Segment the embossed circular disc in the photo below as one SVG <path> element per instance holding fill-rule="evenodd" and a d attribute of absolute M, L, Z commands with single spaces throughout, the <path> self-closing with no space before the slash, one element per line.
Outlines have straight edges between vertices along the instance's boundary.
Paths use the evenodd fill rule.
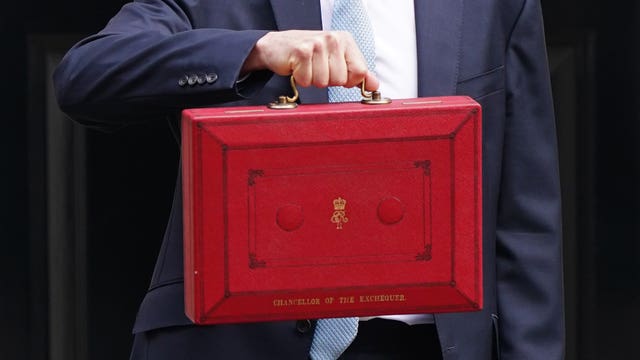
<path fill-rule="evenodd" d="M 377 211 L 380 221 L 385 224 L 390 225 L 395 224 L 402 220 L 404 216 L 405 210 L 403 203 L 398 199 L 394 197 L 390 197 L 384 199 L 379 203 Z"/>
<path fill-rule="evenodd" d="M 293 204 L 288 204 L 281 207 L 277 210 L 276 219 L 278 226 L 282 229 L 286 231 L 293 231 L 299 229 L 302 225 L 304 221 L 304 215 L 301 206 Z"/>

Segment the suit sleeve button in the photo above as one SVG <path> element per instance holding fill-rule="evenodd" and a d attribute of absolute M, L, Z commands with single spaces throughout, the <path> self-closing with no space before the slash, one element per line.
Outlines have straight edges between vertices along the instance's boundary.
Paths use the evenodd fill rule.
<path fill-rule="evenodd" d="M 310 328 L 311 330 L 312 325 L 310 320 L 298 320 L 296 323 L 296 329 L 299 333 L 303 334 L 309 332 Z"/>
<path fill-rule="evenodd" d="M 206 81 L 206 77 L 203 75 L 201 75 L 197 77 L 197 83 L 200 85 L 204 84 Z"/>
<path fill-rule="evenodd" d="M 198 78 L 197 75 L 190 75 L 188 78 L 188 83 L 190 86 L 194 86 L 197 82 Z"/>
<path fill-rule="evenodd" d="M 206 81 L 208 84 L 212 84 L 217 81 L 218 77 L 219 76 L 215 73 L 210 73 L 206 75 Z"/>
<path fill-rule="evenodd" d="M 183 87 L 187 85 L 188 81 L 188 77 L 189 76 L 185 75 L 178 80 L 178 85 L 181 87 Z"/>

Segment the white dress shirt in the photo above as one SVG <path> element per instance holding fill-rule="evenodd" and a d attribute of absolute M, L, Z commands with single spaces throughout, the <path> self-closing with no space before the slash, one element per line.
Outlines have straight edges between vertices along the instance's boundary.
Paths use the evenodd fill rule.
<path fill-rule="evenodd" d="M 380 0 L 362 0 L 374 30 L 376 54 L 375 64 L 375 72 L 380 81 L 380 91 L 384 97 L 395 99 L 415 98 L 418 94 L 418 81 L 416 37 L 414 4 L 413 0 L 396 0 L 391 2 Z M 432 314 L 413 314 L 411 315 L 386 315 L 377 317 L 402 321 L 410 325 L 435 322 Z M 334 0 L 321 0 L 322 22 L 324 30 L 331 30 L 331 20 Z M 372 317 L 361 318 L 362 322 Z"/>
<path fill-rule="evenodd" d="M 392 2 L 380 0 L 362 0 L 374 30 L 376 53 L 376 67 L 375 72 L 380 81 L 380 90 L 383 96 L 394 99 L 413 98 L 417 97 L 418 83 L 416 37 L 414 5 L 413 0 L 396 0 Z M 330 30 L 331 20 L 334 0 L 321 0 L 323 30 Z"/>

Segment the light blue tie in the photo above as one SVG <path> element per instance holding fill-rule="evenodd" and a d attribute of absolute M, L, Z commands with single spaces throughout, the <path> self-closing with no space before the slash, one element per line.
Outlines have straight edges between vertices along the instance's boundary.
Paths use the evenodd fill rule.
<path fill-rule="evenodd" d="M 350 31 L 364 56 L 369 70 L 373 71 L 375 67 L 375 46 L 372 27 L 361 0 L 335 0 L 331 24 L 331 30 Z M 335 360 L 341 355 L 356 337 L 359 318 L 355 317 L 335 318 L 318 320 L 310 352 L 311 360 Z M 329 102 L 336 102 L 359 101 L 362 97 L 360 88 L 328 87 Z"/>
<path fill-rule="evenodd" d="M 311 360 L 335 360 L 341 355 L 356 337 L 359 319 L 356 317 L 340 318 L 324 319 L 318 320 L 316 327 L 312 344 L 310 351 Z"/>
<path fill-rule="evenodd" d="M 368 68 L 371 72 L 375 70 L 375 42 L 372 26 L 361 0 L 335 0 L 331 24 L 331 30 L 341 30 L 350 32 L 363 55 L 367 63 Z M 358 87 L 348 89 L 343 87 L 328 87 L 329 102 L 336 102 L 358 101 L 362 99 L 361 92 Z"/>

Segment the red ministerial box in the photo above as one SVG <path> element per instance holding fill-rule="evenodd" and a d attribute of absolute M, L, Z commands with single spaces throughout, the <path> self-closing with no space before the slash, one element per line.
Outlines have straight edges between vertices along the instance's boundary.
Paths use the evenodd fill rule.
<path fill-rule="evenodd" d="M 200 324 L 389 314 L 473 311 L 482 307 L 481 107 L 467 96 L 396 100 L 390 105 L 368 105 L 357 103 L 303 105 L 294 110 L 275 110 L 259 107 L 191 109 L 183 111 L 183 159 L 185 302 L 187 317 Z"/>

